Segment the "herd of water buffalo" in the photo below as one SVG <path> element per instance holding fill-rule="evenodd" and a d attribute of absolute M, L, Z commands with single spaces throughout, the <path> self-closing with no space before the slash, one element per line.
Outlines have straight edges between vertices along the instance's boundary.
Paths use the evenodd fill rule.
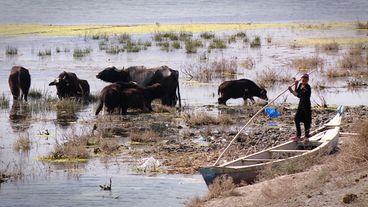
<path fill-rule="evenodd" d="M 179 99 L 179 107 L 181 107 L 181 100 L 179 86 L 179 72 L 166 66 L 161 66 L 154 68 L 147 68 L 143 66 L 133 66 L 120 70 L 111 65 L 99 73 L 96 77 L 101 80 L 112 83 L 102 89 L 99 96 L 99 102 L 95 114 L 98 115 L 101 110 L 105 107 L 107 112 L 110 114 L 117 108 L 119 109 L 119 114 L 125 114 L 128 108 L 138 108 L 144 111 L 152 111 L 151 102 L 155 99 L 161 99 L 163 105 L 174 107 Z M 218 88 L 218 92 L 219 96 L 218 101 L 219 104 L 226 104 L 226 101 L 231 98 L 243 98 L 245 102 L 248 98 L 254 103 L 253 95 L 268 101 L 266 90 L 256 85 L 253 81 L 246 79 L 240 79 L 238 80 L 232 80 L 223 82 Z M 57 90 L 57 95 L 59 99 L 74 97 L 82 98 L 88 96 L 90 92 L 89 84 L 87 80 L 79 79 L 75 73 L 64 71 L 53 81 L 48 84 L 51 86 L 55 85 Z M 9 76 L 9 86 L 14 100 L 20 100 L 24 99 L 26 102 L 31 82 L 31 77 L 28 70 L 21 66 L 13 66 Z"/>

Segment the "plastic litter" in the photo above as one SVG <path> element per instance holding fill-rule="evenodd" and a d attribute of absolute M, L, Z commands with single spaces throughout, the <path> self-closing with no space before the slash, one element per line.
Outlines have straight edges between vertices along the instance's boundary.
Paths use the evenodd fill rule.
<path fill-rule="evenodd" d="M 276 118 L 280 116 L 281 115 L 279 111 L 278 111 L 274 108 L 269 107 L 265 109 L 266 112 L 270 118 Z"/>

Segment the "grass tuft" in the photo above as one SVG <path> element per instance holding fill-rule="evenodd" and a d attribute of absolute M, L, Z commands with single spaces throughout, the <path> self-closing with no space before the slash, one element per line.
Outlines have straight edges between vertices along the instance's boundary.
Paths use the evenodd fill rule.
<path fill-rule="evenodd" d="M 18 48 L 14 47 L 12 47 L 8 45 L 6 49 L 6 55 L 14 55 L 18 54 Z"/>

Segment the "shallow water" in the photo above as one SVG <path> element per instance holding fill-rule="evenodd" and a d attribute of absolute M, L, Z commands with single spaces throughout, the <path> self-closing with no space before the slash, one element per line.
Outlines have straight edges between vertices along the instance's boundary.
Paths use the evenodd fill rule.
<path fill-rule="evenodd" d="M 10 108 L 0 109 L 0 170 L 8 169 L 25 173 L 20 181 L 0 184 L 0 206 L 42 206 L 46 205 L 61 206 L 99 206 L 103 205 L 126 206 L 182 206 L 188 196 L 203 195 L 207 192 L 207 188 L 200 175 L 138 175 L 128 169 L 139 165 L 139 159 L 122 156 L 112 158 L 96 157 L 85 163 L 60 164 L 37 161 L 36 157 L 47 155 L 53 148 L 56 141 L 62 141 L 62 134 L 92 130 L 92 126 L 83 123 L 84 120 L 95 120 L 94 112 L 95 104 L 86 105 L 71 115 L 66 116 L 62 112 L 51 110 L 27 112 L 14 106 L 11 100 Z M 38 0 L 26 1 L 17 0 L 1 2 L 0 11 L 1 24 L 40 24 L 81 25 L 86 24 L 97 25 L 153 24 L 154 20 L 162 24 L 205 23 L 289 22 L 304 21 L 308 23 L 315 21 L 366 21 L 368 17 L 368 5 L 366 1 L 261 1 L 192 1 L 173 2 L 168 0 L 150 1 L 120 1 L 112 0 L 101 3 L 101 1 L 56 1 L 52 2 Z M 171 52 L 165 52 L 154 46 L 138 53 L 122 53 L 113 55 L 99 49 L 99 41 L 83 36 L 18 36 L 16 37 L 0 37 L 0 84 L 0 92 L 11 98 L 7 80 L 10 68 L 14 65 L 22 65 L 29 69 L 32 77 L 32 88 L 41 90 L 56 96 L 56 89 L 47 85 L 64 70 L 75 72 L 79 78 L 88 80 L 93 94 L 97 94 L 107 84 L 95 78 L 97 73 L 111 64 L 121 68 L 136 65 L 151 67 L 166 65 L 180 71 L 180 88 L 183 105 L 203 111 L 203 105 L 214 105 L 212 113 L 217 114 L 217 88 L 220 83 L 230 78 L 216 78 L 206 82 L 193 82 L 182 70 L 188 64 L 198 62 L 205 49 L 200 49 L 197 54 L 186 54 L 184 49 Z M 263 46 L 257 49 L 249 48 L 249 43 L 231 43 L 226 50 L 212 50 L 207 56 L 209 62 L 222 59 L 237 59 L 239 75 L 235 75 L 232 79 L 247 78 L 254 79 L 265 70 L 275 70 L 291 77 L 299 77 L 304 72 L 288 66 L 291 59 L 298 57 L 309 57 L 317 55 L 325 60 L 323 68 L 311 76 L 310 85 L 321 83 L 330 87 L 319 93 L 312 91 L 312 105 L 321 104 L 324 99 L 328 105 L 366 105 L 368 100 L 367 87 L 354 91 L 344 88 L 350 78 L 327 79 L 321 71 L 336 67 L 336 63 L 348 49 L 348 45 L 342 45 L 342 49 L 336 54 L 317 51 L 313 44 L 302 44 L 299 48 L 291 49 L 290 45 L 297 40 L 312 38 L 364 38 L 367 32 L 345 28 L 330 30 L 295 30 L 291 28 L 254 29 L 245 31 L 250 39 L 260 35 Z M 15 141 L 21 136 L 28 136 L 32 142 L 32 149 L 26 152 L 14 150 Z M 272 99 L 288 87 L 289 83 L 267 88 L 269 99 Z M 73 58 L 73 49 L 91 47 L 92 53 L 83 58 Z M 279 98 L 276 103 L 285 101 L 291 104 L 297 104 L 297 99 L 286 93 Z M 18 55 L 14 56 L 5 55 L 6 46 L 18 47 Z M 131 38 L 152 40 L 152 34 L 134 34 Z M 112 177 L 112 191 L 101 191 L 99 185 L 107 184 Z M 250 58 L 255 62 L 253 68 L 244 68 L 241 63 Z M 52 52 L 51 57 L 41 57 L 36 54 L 50 48 Z M 215 32 L 218 36 L 235 34 L 236 30 Z M 228 105 L 240 105 L 244 102 L 239 99 L 228 100 Z M 54 137 L 36 136 L 47 129 Z M 71 51 L 56 53 L 56 47 Z M 272 37 L 271 44 L 266 41 L 267 37 Z"/>

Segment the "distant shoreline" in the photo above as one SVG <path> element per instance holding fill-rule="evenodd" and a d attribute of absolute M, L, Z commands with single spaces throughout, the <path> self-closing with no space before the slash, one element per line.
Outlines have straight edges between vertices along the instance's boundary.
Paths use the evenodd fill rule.
<path fill-rule="evenodd" d="M 48 36 L 63 36 L 86 35 L 96 35 L 100 34 L 115 35 L 126 33 L 146 33 L 169 32 L 178 32 L 182 31 L 189 32 L 204 32 L 209 31 L 213 32 L 231 30 L 244 30 L 268 28 L 287 28 L 289 27 L 295 29 L 334 29 L 344 27 L 344 28 L 353 29 L 355 22 L 343 23 L 311 23 L 305 22 L 307 23 L 230 23 L 222 24 L 224 23 L 212 24 L 166 24 L 162 25 L 158 24 L 126 25 L 56 25 L 34 24 L 8 24 L 0 25 L 0 36 L 23 36 L 27 35 Z"/>

